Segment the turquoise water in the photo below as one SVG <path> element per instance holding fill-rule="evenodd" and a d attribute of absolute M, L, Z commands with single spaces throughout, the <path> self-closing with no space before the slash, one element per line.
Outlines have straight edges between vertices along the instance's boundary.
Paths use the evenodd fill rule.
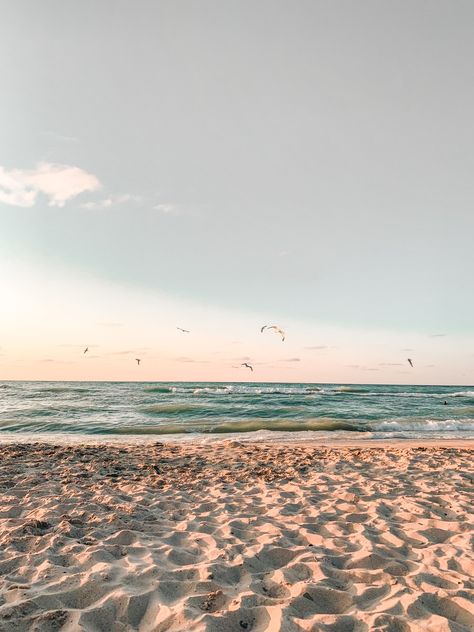
<path fill-rule="evenodd" d="M 451 437 L 474 438 L 474 387 L 458 386 L 408 386 L 376 385 L 220 383 L 16 382 L 0 382 L 0 433 L 44 433 L 128 435 L 218 435 L 240 433 L 254 433 L 248 436 L 274 435 L 275 431 L 288 433 L 297 431 L 350 437 L 355 431 L 367 437 Z"/>

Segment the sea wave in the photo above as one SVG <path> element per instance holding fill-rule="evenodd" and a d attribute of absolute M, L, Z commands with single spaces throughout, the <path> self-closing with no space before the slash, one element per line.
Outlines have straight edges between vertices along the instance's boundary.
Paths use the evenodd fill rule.
<path fill-rule="evenodd" d="M 83 387 L 75 386 L 49 386 L 47 387 L 39 387 L 37 393 L 39 394 L 43 393 L 47 394 L 52 393 L 81 393 L 81 394 L 94 392 L 92 388 Z"/>
<path fill-rule="evenodd" d="M 191 424 L 168 424 L 132 426 L 120 426 L 109 429 L 106 433 L 117 434 L 206 434 L 215 433 L 219 434 L 246 433 L 264 430 L 273 431 L 299 432 L 304 431 L 335 431 L 339 430 L 364 432 L 365 428 L 356 422 L 344 421 L 328 418 L 319 418 L 304 420 L 292 420 L 256 418 L 246 420 L 226 421 L 215 423 L 211 423 L 201 420 Z"/>
<path fill-rule="evenodd" d="M 4 428 L 12 427 L 18 424 L 18 420 L 17 420 L 13 418 L 7 418 L 3 419 L 0 419 L 0 428 L 6 429 Z"/>
<path fill-rule="evenodd" d="M 336 389 L 327 391 L 327 394 L 342 393 L 353 394 L 361 394 L 367 397 L 379 397 L 384 398 L 388 397 L 401 398 L 430 399 L 445 400 L 452 398 L 459 398 L 474 399 L 474 391 L 462 391 L 453 393 L 449 392 L 441 393 L 398 391 L 377 391 L 358 389 L 351 387 L 341 387 Z"/>
<path fill-rule="evenodd" d="M 461 397 L 465 397 L 474 398 L 474 391 L 468 390 L 470 391 L 461 391 L 453 393 L 448 394 L 447 396 L 452 397 L 456 397 L 454 398 Z"/>
<path fill-rule="evenodd" d="M 407 419 L 402 420 L 387 420 L 367 425 L 367 430 L 374 432 L 392 432 L 396 431 L 405 432 L 413 432 L 415 431 L 424 433 L 454 431 L 474 431 L 474 419 L 447 419 L 443 420 L 423 419 L 419 420 Z"/>
<path fill-rule="evenodd" d="M 112 433 L 137 434 L 160 434 L 195 433 L 223 435 L 227 433 L 265 433 L 275 436 L 280 432 L 284 433 L 324 431 L 334 437 L 349 431 L 362 432 L 361 436 L 402 437 L 445 436 L 468 435 L 474 437 L 474 386 L 429 386 L 348 384 L 220 383 L 146 382 L 139 383 L 121 382 L 100 383 L 6 382 L 0 384 L 0 432 L 54 432 L 88 434 Z"/>
<path fill-rule="evenodd" d="M 474 418 L 474 406 L 457 406 L 453 409 L 457 414 L 469 416 L 473 416 Z"/>
<path fill-rule="evenodd" d="M 232 389 L 228 387 L 203 387 L 201 388 L 194 388 L 192 392 L 194 395 L 225 394 L 230 394 L 232 391 Z"/>
<path fill-rule="evenodd" d="M 141 407 L 140 411 L 145 413 L 154 415 L 171 414 L 178 414 L 182 413 L 195 412 L 199 410 L 203 410 L 201 406 L 195 404 L 177 403 L 159 403 Z"/>
<path fill-rule="evenodd" d="M 176 392 L 176 387 L 166 386 L 153 386 L 151 387 L 147 387 L 143 389 L 145 392 L 154 393 L 169 393 Z"/>
<path fill-rule="evenodd" d="M 276 432 L 335 432 L 339 431 L 369 433 L 411 433 L 415 432 L 428 433 L 448 431 L 459 431 L 464 432 L 474 430 L 474 419 L 456 420 L 451 419 L 443 420 L 387 420 L 372 424 L 365 424 L 355 420 L 348 420 L 344 421 L 330 418 L 317 418 L 304 420 L 288 419 L 266 419 L 255 419 L 209 423 L 204 420 L 189 424 L 178 423 L 174 424 L 123 426 L 109 428 L 106 432 L 112 434 L 162 435 L 173 434 L 223 434 L 250 433 L 264 430 Z"/>

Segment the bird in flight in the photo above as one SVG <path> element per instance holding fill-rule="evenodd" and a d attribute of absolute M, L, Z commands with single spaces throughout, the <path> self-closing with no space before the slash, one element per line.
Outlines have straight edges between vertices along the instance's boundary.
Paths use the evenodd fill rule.
<path fill-rule="evenodd" d="M 286 336 L 285 331 L 278 326 L 276 325 L 266 326 L 266 325 L 261 327 L 261 332 L 262 334 L 265 329 L 272 330 L 276 333 L 280 335 L 282 339 L 282 341 L 284 341 Z"/>
<path fill-rule="evenodd" d="M 136 361 L 138 365 L 140 365 L 141 359 L 136 358 Z"/>
<path fill-rule="evenodd" d="M 243 363 L 240 365 L 250 369 L 253 373 L 253 366 L 246 362 L 244 363 Z"/>
<path fill-rule="evenodd" d="M 89 349 L 87 346 L 86 348 L 83 352 L 83 354 L 86 354 L 89 350 Z"/>
<path fill-rule="evenodd" d="M 412 359 L 408 358 L 407 360 L 411 367 L 413 368 L 414 366 Z"/>
<path fill-rule="evenodd" d="M 183 333 L 190 333 L 190 331 L 182 328 L 180 327 L 176 327 L 177 329 Z"/>

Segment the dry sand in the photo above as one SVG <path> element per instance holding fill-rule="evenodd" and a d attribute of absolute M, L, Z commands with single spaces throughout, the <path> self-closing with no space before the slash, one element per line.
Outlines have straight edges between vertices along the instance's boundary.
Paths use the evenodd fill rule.
<path fill-rule="evenodd" d="M 473 473 L 472 445 L 418 447 L 407 445 L 361 447 L 238 443 L 226 440 L 209 445 L 171 444 L 57 446 L 41 444 L 0 444 L 0 631 L 199 631 L 387 631 L 423 630 L 461 632 L 474 630 Z"/>

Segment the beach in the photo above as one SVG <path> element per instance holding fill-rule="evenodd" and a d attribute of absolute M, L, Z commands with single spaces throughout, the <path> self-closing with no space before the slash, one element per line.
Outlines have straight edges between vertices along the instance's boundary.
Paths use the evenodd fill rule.
<path fill-rule="evenodd" d="M 43 442 L 1 443 L 0 568 L 0 631 L 12 631 L 205 631 L 406 631 L 423 630 L 459 632 L 474 630 L 473 481 L 472 441 L 277 443 L 268 444 L 225 439 L 205 443 L 158 441 L 103 443 L 96 439 L 68 445 Z"/>

